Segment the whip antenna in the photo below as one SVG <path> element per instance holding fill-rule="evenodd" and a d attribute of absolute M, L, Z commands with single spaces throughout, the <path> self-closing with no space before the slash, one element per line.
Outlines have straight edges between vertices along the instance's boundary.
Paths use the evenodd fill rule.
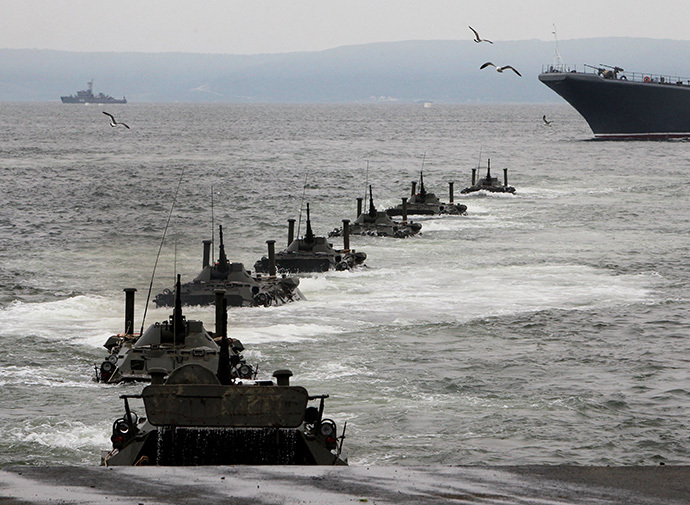
<path fill-rule="evenodd" d="M 369 168 L 369 162 L 367 159 L 365 182 L 364 201 L 366 201 L 367 197 L 368 180 Z"/>
<path fill-rule="evenodd" d="M 157 266 L 164 242 L 175 205 L 181 183 L 186 169 L 183 167 L 174 195 L 174 197 L 161 240 L 159 248 L 154 265 L 145 307 L 140 331 L 140 335 L 142 335 L 143 331 L 152 289 L 154 279 Z"/>
<path fill-rule="evenodd" d="M 213 185 L 211 185 L 211 214 L 212 228 L 211 251 L 211 265 L 215 264 L 214 263 L 214 232 L 215 228 L 214 223 L 214 194 Z"/>
<path fill-rule="evenodd" d="M 178 246 L 177 234 L 175 234 L 174 249 L 174 279 L 176 279 L 177 273 L 177 244 Z"/>
<path fill-rule="evenodd" d="M 298 223 L 297 236 L 299 239 L 300 233 L 301 221 L 302 217 L 303 203 L 305 198 L 307 181 L 308 175 L 308 170 L 305 175 L 305 179 L 303 187 L 303 191 L 300 203 L 300 207 Z"/>

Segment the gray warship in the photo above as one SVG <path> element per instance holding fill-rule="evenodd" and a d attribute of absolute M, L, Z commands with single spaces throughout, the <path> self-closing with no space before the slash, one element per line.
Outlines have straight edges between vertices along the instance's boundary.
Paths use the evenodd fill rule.
<path fill-rule="evenodd" d="M 402 221 L 395 221 L 388 215 L 386 211 L 378 211 L 374 205 L 372 185 L 369 185 L 369 209 L 367 213 L 362 213 L 362 208 L 363 198 L 357 198 L 357 218 L 353 223 L 349 225 L 349 233 L 352 235 L 364 235 L 388 237 L 401 238 L 406 238 L 415 235 L 420 232 L 422 225 L 407 220 L 407 198 L 403 198 L 403 202 Z M 341 236 L 345 233 L 345 223 L 343 227 L 335 229 L 329 233 L 329 237 Z"/>
<path fill-rule="evenodd" d="M 466 214 L 467 206 L 463 204 L 456 204 L 454 201 L 453 189 L 454 183 L 449 181 L 449 203 L 442 203 L 434 193 L 427 192 L 424 185 L 423 170 L 420 174 L 419 186 L 420 188 L 419 192 L 416 191 L 417 185 L 416 181 L 412 182 L 411 196 L 406 204 L 406 212 L 410 215 L 439 215 L 443 214 L 456 215 L 462 215 Z M 388 209 L 385 212 L 390 216 L 397 216 L 403 214 L 403 203 Z"/>
<path fill-rule="evenodd" d="M 349 233 L 344 233 L 344 249 L 335 250 L 325 237 L 314 235 L 311 225 L 309 204 L 307 203 L 306 233 L 303 238 L 294 239 L 294 229 L 295 219 L 289 219 L 288 240 L 288 248 L 275 254 L 275 264 L 278 271 L 283 272 L 303 273 L 308 272 L 324 272 L 330 270 L 347 270 L 363 264 L 366 258 L 366 254 L 349 248 Z M 255 263 L 254 267 L 257 272 L 268 272 L 270 267 L 270 260 L 275 241 L 269 241 L 269 257 L 263 257 Z"/>
<path fill-rule="evenodd" d="M 93 92 L 93 79 L 87 83 L 87 89 L 83 90 L 77 91 L 76 95 L 61 96 L 62 103 L 100 104 L 126 104 L 127 102 L 126 98 L 117 99 L 99 92 L 96 96 Z"/>
<path fill-rule="evenodd" d="M 182 312 L 182 305 L 180 295 L 180 278 L 178 274 L 174 310 L 168 321 L 154 323 L 143 333 L 135 334 L 133 330 L 134 312 L 134 294 L 137 290 L 132 288 L 125 289 L 125 329 L 123 333 L 109 337 L 103 346 L 109 351 L 103 362 L 95 368 L 97 381 L 110 384 L 123 382 L 146 381 L 150 380 L 150 371 L 154 369 L 162 372 L 167 375 L 180 366 L 192 363 L 214 370 L 221 366 L 221 361 L 225 360 L 230 368 L 232 377 L 251 378 L 255 372 L 252 366 L 247 364 L 240 353 L 245 349 L 238 339 L 229 339 L 229 353 L 224 357 L 217 340 L 219 336 L 227 334 L 227 301 L 222 290 L 216 292 L 216 334 L 205 329 L 202 321 L 186 319 Z"/>
<path fill-rule="evenodd" d="M 477 180 L 477 175 L 478 169 L 472 169 L 472 185 L 462 190 L 461 193 L 466 194 L 479 191 L 484 191 L 500 193 L 515 193 L 516 189 L 508 184 L 508 168 L 503 169 L 504 173 L 503 184 L 500 183 L 496 177 L 492 177 L 490 171 L 490 159 L 488 159 L 486 177 L 482 177 Z"/>
<path fill-rule="evenodd" d="M 222 226 L 218 226 L 220 230 L 219 237 L 220 241 L 218 261 L 214 265 L 209 264 L 209 260 L 212 240 L 203 240 L 204 248 L 201 273 L 191 282 L 183 284 L 181 288 L 182 304 L 187 305 L 208 305 L 214 303 L 216 290 L 225 290 L 228 306 L 232 307 L 249 306 L 275 306 L 294 301 L 303 300 L 304 296 L 299 289 L 299 278 L 285 276 L 277 276 L 275 272 L 268 276 L 252 276 L 242 263 L 228 261 L 224 247 Z M 172 306 L 174 302 L 174 291 L 166 289 L 157 295 L 153 300 L 157 307 L 166 306 Z"/>

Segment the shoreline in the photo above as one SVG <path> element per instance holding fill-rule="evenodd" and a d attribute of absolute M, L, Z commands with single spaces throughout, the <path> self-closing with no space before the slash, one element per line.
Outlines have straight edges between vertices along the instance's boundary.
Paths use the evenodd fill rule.
<path fill-rule="evenodd" d="M 134 505 L 203 503 L 208 504 L 330 504 L 372 503 L 379 504 L 504 503 L 537 504 L 552 503 L 631 504 L 678 504 L 690 502 L 690 466 L 632 466 L 628 467 L 540 466 L 464 466 L 448 467 L 358 466 L 336 467 L 311 466 L 117 467 L 29 467 L 13 466 L 0 469 L 0 504 L 52 503 L 69 504 L 100 503 Z"/>

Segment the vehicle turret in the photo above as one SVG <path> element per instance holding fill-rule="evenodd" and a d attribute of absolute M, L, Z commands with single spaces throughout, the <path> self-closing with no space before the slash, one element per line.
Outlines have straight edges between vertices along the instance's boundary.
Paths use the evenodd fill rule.
<path fill-rule="evenodd" d="M 306 212 L 307 216 L 306 221 L 306 232 L 304 238 L 305 244 L 312 244 L 316 241 L 312 230 L 310 216 L 310 207 L 308 202 L 306 205 Z"/>

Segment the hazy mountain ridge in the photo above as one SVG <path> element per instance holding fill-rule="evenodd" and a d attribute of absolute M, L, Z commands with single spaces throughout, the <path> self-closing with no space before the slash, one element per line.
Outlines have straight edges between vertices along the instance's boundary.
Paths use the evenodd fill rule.
<path fill-rule="evenodd" d="M 231 55 L 176 53 L 105 53 L 1 49 L 0 57 L 0 101 L 58 101 L 60 96 L 74 93 L 93 78 L 95 92 L 102 92 L 118 98 L 124 95 L 131 102 L 279 102 L 284 103 L 319 102 L 428 101 L 453 103 L 558 102 L 560 98 L 538 82 L 537 77 L 543 65 L 551 63 L 554 57 L 554 42 L 531 40 L 476 44 L 470 40 L 456 41 L 411 41 L 344 46 L 324 51 L 257 55 Z M 559 41 L 559 49 L 565 63 L 580 66 L 584 63 L 618 65 L 631 71 L 690 76 L 690 41 L 635 38 L 597 38 Z M 510 64 L 519 69 L 523 77 L 512 74 L 499 74 L 491 69 L 478 70 L 486 60 L 500 65 Z"/>

